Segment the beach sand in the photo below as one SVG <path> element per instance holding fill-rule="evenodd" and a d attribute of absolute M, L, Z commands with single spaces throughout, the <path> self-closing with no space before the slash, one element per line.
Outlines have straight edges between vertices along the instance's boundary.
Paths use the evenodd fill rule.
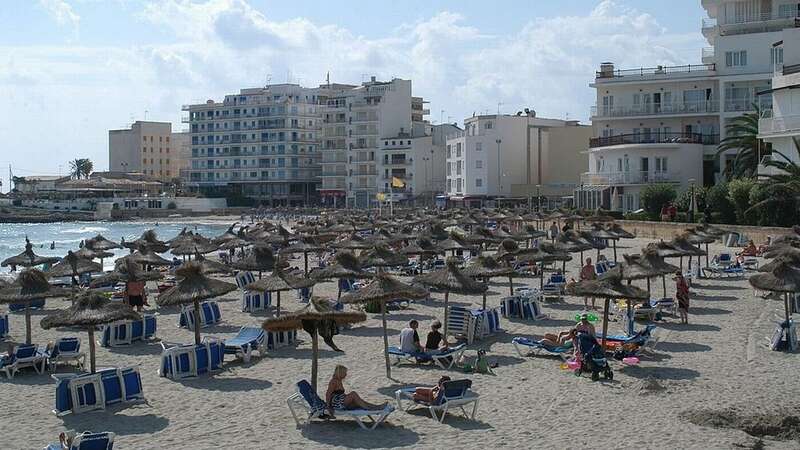
<path fill-rule="evenodd" d="M 53 416 L 54 384 L 50 377 L 27 371 L 0 383 L 0 449 L 39 449 L 66 429 L 116 432 L 116 448 L 240 449 L 348 447 L 487 448 L 753 448 L 759 439 L 742 431 L 735 414 L 750 415 L 750 422 L 774 413 L 798 415 L 799 355 L 770 351 L 766 344 L 783 310 L 782 302 L 756 297 L 746 280 L 697 280 L 693 288 L 690 325 L 681 325 L 673 316 L 658 324 L 660 340 L 654 355 L 629 368 L 613 360 L 614 380 L 595 382 L 560 369 L 560 360 L 543 357 L 518 357 L 511 344 L 513 336 L 537 336 L 569 327 L 584 303 L 580 298 L 566 297 L 564 302 L 544 304 L 544 312 L 552 318 L 535 322 L 501 318 L 502 333 L 470 345 L 469 356 L 484 348 L 490 361 L 499 363 L 493 375 L 467 374 L 424 366 L 393 367 L 394 382 L 385 377 L 380 315 L 368 314 L 368 321 L 345 331 L 334 340 L 346 353 L 335 353 L 320 343 L 320 390 L 326 385 L 336 363 L 350 368 L 345 385 L 372 402 L 390 401 L 398 387 L 433 384 L 442 375 L 471 378 L 482 400 L 474 422 L 455 414 L 439 425 L 423 409 L 412 413 L 396 411 L 374 431 L 361 431 L 353 420 L 344 418 L 297 428 L 285 403 L 298 380 L 310 377 L 310 337 L 301 330 L 299 346 L 276 350 L 247 364 L 229 358 L 222 373 L 176 382 L 157 376 L 161 348 L 158 342 L 138 343 L 128 347 L 97 350 L 98 367 L 140 365 L 147 404 L 112 407 L 105 411 L 59 417 Z M 419 320 L 422 340 L 432 319 L 442 319 L 442 294 L 433 294 L 433 298 L 388 315 L 390 345 L 398 345 L 399 332 L 411 318 Z M 203 336 L 233 337 L 242 325 L 258 326 L 266 315 L 242 313 L 238 291 L 221 300 L 223 323 L 202 330 Z M 171 342 L 192 342 L 193 332 L 177 327 L 177 310 L 158 310 L 158 338 Z M 34 313 L 33 341 L 40 345 L 64 335 L 78 335 L 87 351 L 87 334 L 42 330 L 37 323 L 48 312 L 69 306 L 67 300 L 48 300 L 46 310 Z M 489 304 L 495 307 L 508 292 L 507 279 L 492 283 Z M 24 317 L 11 313 L 11 341 L 24 340 Z M 769 448 L 799 448 L 798 440 L 777 440 L 767 437 L 762 442 Z M 635 253 L 647 240 L 622 240 L 618 252 Z M 481 297 L 451 296 L 452 303 L 479 306 Z M 315 286 L 315 294 L 337 295 L 334 282 Z M 292 293 L 284 294 L 283 307 L 292 310 L 301 306 Z M 578 257 L 568 265 L 571 277 L 577 276 Z M 661 280 L 652 282 L 654 295 L 661 295 Z M 516 285 L 539 285 L 537 280 L 516 280 Z M 620 323 L 611 322 L 610 331 L 620 331 Z M 667 280 L 670 296 L 674 294 L 674 282 Z M 723 247 L 711 245 L 712 255 Z M 765 427 L 749 427 L 754 434 Z"/>

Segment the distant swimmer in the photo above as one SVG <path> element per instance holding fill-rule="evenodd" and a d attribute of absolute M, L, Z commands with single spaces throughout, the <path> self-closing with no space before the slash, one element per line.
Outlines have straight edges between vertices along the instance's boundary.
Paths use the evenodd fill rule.
<path fill-rule="evenodd" d="M 52 250 L 55 249 L 55 242 L 53 241 L 50 246 L 51 251 Z"/>

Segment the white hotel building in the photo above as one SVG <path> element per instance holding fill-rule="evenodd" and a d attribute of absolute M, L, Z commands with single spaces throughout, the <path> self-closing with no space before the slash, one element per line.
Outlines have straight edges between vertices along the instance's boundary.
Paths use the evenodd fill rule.
<path fill-rule="evenodd" d="M 655 182 L 672 183 L 680 191 L 693 184 L 714 185 L 733 156 L 724 154 L 721 161 L 716 157 L 718 140 L 725 137 L 725 125 L 733 118 L 753 110 L 753 104 L 757 102 L 762 110 L 771 109 L 771 97 L 757 94 L 770 89 L 774 63 L 781 61 L 782 55 L 772 44 L 780 40 L 782 29 L 798 26 L 798 3 L 778 0 L 701 0 L 709 17 L 702 21 L 702 32 L 710 46 L 701 51 L 702 64 L 672 67 L 666 66 L 619 70 L 611 63 L 602 64 L 592 85 L 596 89 L 597 103 L 591 112 L 594 131 L 590 144 L 588 172 L 582 175 L 580 187 L 575 191 L 576 203 L 579 207 L 593 209 L 599 207 L 626 212 L 640 208 L 639 195 L 643 186 Z"/>
<path fill-rule="evenodd" d="M 780 61 L 776 62 L 771 92 L 764 94 L 772 96 L 772 109 L 764 111 L 759 122 L 759 137 L 772 144 L 773 151 L 781 153 L 786 159 L 776 154 L 763 157 L 762 161 L 772 158 L 779 161 L 788 160 L 800 165 L 800 154 L 798 154 L 798 145 L 800 145 L 800 28 L 792 28 L 783 30 L 780 40 L 774 43 L 776 51 L 781 56 Z M 777 173 L 777 168 L 767 167 L 762 164 L 759 168 L 759 174 L 764 175 Z"/>

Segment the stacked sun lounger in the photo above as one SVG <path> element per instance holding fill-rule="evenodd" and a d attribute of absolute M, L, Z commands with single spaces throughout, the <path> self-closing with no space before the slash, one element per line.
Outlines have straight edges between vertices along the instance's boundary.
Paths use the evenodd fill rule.
<path fill-rule="evenodd" d="M 251 312 L 265 310 L 272 304 L 272 297 L 270 292 L 262 292 L 246 290 L 242 292 L 242 312 Z"/>
<path fill-rule="evenodd" d="M 39 310 L 44 308 L 45 304 L 45 299 L 41 299 L 28 303 L 27 306 L 28 308 L 34 310 Z M 9 304 L 8 308 L 10 312 L 18 312 L 26 310 L 26 304 Z"/>
<path fill-rule="evenodd" d="M 555 297 L 556 298 L 562 298 L 566 284 L 566 280 L 563 274 L 559 272 L 556 272 L 551 274 L 549 278 L 542 288 L 542 293 L 545 298 Z"/>
<path fill-rule="evenodd" d="M 205 301 L 200 304 L 200 312 L 199 323 L 200 327 L 204 327 L 218 323 L 221 321 L 221 312 L 218 303 L 214 301 Z M 197 322 L 193 306 L 188 305 L 183 307 L 182 307 L 179 319 L 179 326 L 193 330 Z"/>
<path fill-rule="evenodd" d="M 499 308 L 479 309 L 470 309 L 458 306 L 448 306 L 448 322 L 446 334 L 466 339 L 469 344 L 476 340 L 480 340 L 490 335 L 500 331 L 499 322 Z"/>
<path fill-rule="evenodd" d="M 503 317 L 510 318 L 517 318 L 533 320 L 539 320 L 546 317 L 542 312 L 540 300 L 542 296 L 541 292 L 537 291 L 526 291 L 522 293 L 525 295 L 518 295 L 501 298 L 501 313 Z"/>
<path fill-rule="evenodd" d="M 148 340 L 154 337 L 157 330 L 157 323 L 156 316 L 151 314 L 144 314 L 142 320 L 132 321 L 122 321 L 114 322 L 104 327 L 101 336 L 100 344 L 104 347 L 114 347 L 118 346 L 129 345 L 134 342 Z"/>
<path fill-rule="evenodd" d="M 7 314 L 0 314 L 0 340 L 5 339 L 8 335 L 10 331 L 10 324 L 9 319 Z"/>
<path fill-rule="evenodd" d="M 201 344 L 177 344 L 161 343 L 163 349 L 161 359 L 160 376 L 172 379 L 179 379 L 198 376 L 207 373 L 221 370 L 224 359 L 225 345 L 223 341 L 206 337 Z"/>
<path fill-rule="evenodd" d="M 297 333 L 296 329 L 291 331 L 273 332 L 266 332 L 266 344 L 268 350 L 274 350 L 278 348 L 283 347 L 294 345 L 297 341 Z"/>
<path fill-rule="evenodd" d="M 54 413 L 59 416 L 96 410 L 103 410 L 108 406 L 120 403 L 138 402 L 144 400 L 141 378 L 138 368 L 131 367 L 129 368 L 115 368 L 103 369 L 93 374 L 57 374 L 51 375 L 56 382 Z"/>

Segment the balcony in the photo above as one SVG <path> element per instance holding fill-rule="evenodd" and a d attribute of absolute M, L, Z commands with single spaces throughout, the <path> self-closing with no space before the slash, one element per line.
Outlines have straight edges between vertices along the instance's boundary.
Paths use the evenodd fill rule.
<path fill-rule="evenodd" d="M 595 106 L 591 107 L 591 116 L 599 118 L 616 118 L 623 117 L 673 115 L 700 114 L 709 114 L 719 112 L 719 101 L 715 99 L 697 102 L 684 102 L 654 103 L 633 105 Z"/>
<path fill-rule="evenodd" d="M 715 49 L 712 45 L 712 47 L 706 47 L 701 49 L 701 61 L 705 64 L 710 64 L 714 62 L 715 54 Z"/>
<path fill-rule="evenodd" d="M 413 180 L 413 174 L 411 173 L 399 174 L 391 174 L 391 173 L 387 175 L 383 175 L 382 178 L 384 180 L 391 181 L 393 177 L 394 178 L 398 178 L 404 181 L 408 181 Z"/>
<path fill-rule="evenodd" d="M 717 32 L 721 35 L 726 36 L 753 33 L 780 31 L 786 28 L 796 27 L 800 26 L 800 21 L 798 18 L 798 13 L 796 10 L 782 13 L 778 11 L 766 13 L 760 13 L 742 14 L 730 19 L 721 22 L 715 19 L 704 19 L 703 24 L 703 30 L 704 35 Z"/>
<path fill-rule="evenodd" d="M 719 142 L 719 134 L 683 133 L 653 133 L 647 134 L 640 133 L 636 134 L 625 134 L 607 137 L 599 137 L 591 138 L 589 148 L 598 148 L 610 146 L 636 144 L 660 144 L 665 143 L 674 144 L 678 143 L 685 144 L 717 145 Z"/>
<path fill-rule="evenodd" d="M 800 134 L 800 115 L 795 115 L 771 117 L 771 111 L 765 111 L 765 116 L 759 120 L 759 135 L 769 135 L 795 132 Z"/>
<path fill-rule="evenodd" d="M 627 172 L 604 172 L 596 173 L 588 172 L 581 174 L 581 185 L 629 185 L 659 183 L 680 183 L 680 173 L 676 172 L 636 171 L 631 171 Z"/>
<path fill-rule="evenodd" d="M 392 159 L 384 160 L 384 165 L 403 166 L 408 166 L 412 165 L 413 161 L 413 159 L 408 158 L 410 159 Z"/>
<path fill-rule="evenodd" d="M 321 174 L 321 176 L 326 177 L 343 177 L 347 176 L 347 171 L 345 170 L 323 170 Z"/>
<path fill-rule="evenodd" d="M 772 108 L 772 99 L 771 95 L 765 95 L 763 96 L 759 96 L 755 98 L 749 96 L 741 98 L 730 98 L 725 100 L 725 112 L 748 112 L 755 111 L 754 104 L 758 104 L 759 108 L 764 111 Z"/>
<path fill-rule="evenodd" d="M 639 78 L 666 78 L 677 74 L 702 76 L 715 71 L 715 64 L 708 64 L 672 66 L 659 66 L 647 68 L 607 70 L 596 71 L 596 79 L 600 80 L 628 78 L 634 79 Z"/>

